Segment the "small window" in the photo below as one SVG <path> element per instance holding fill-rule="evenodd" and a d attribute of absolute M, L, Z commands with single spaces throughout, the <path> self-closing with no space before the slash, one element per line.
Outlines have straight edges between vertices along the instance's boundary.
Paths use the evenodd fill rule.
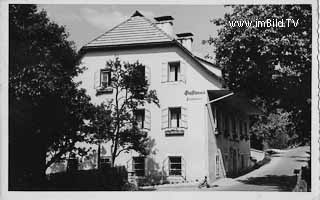
<path fill-rule="evenodd" d="M 241 155 L 241 168 L 244 169 L 245 167 L 245 159 L 244 155 Z"/>
<path fill-rule="evenodd" d="M 229 123 L 228 116 L 225 116 L 224 120 L 224 124 L 225 132 L 228 133 L 229 133 Z"/>
<path fill-rule="evenodd" d="M 240 135 L 243 135 L 243 128 L 242 121 L 240 121 L 239 124 Z"/>
<path fill-rule="evenodd" d="M 182 175 L 182 164 L 181 162 L 182 160 L 180 156 L 171 156 L 173 157 L 169 157 L 169 175 Z"/>
<path fill-rule="evenodd" d="M 144 109 L 141 109 L 134 111 L 134 115 L 137 121 L 137 124 L 138 128 L 142 129 L 145 128 L 144 124 L 145 118 L 145 111 Z"/>
<path fill-rule="evenodd" d="M 216 177 L 220 177 L 220 159 L 219 155 L 216 155 Z"/>
<path fill-rule="evenodd" d="M 222 130 L 222 124 L 221 117 L 222 113 L 218 110 L 216 112 L 216 119 L 217 127 L 217 131 L 221 132 Z"/>
<path fill-rule="evenodd" d="M 179 78 L 180 74 L 180 62 L 172 62 L 170 63 L 169 64 L 169 81 L 173 82 L 178 81 L 180 77 Z"/>
<path fill-rule="evenodd" d="M 244 122 L 244 134 L 247 135 L 247 124 L 248 123 Z"/>
<path fill-rule="evenodd" d="M 108 70 L 101 70 L 101 76 L 100 80 L 101 82 L 101 86 L 105 88 L 110 86 L 111 84 L 111 72 Z"/>
<path fill-rule="evenodd" d="M 105 167 L 111 167 L 112 165 L 111 157 L 102 157 L 100 161 L 102 166 Z"/>
<path fill-rule="evenodd" d="M 181 108 L 169 108 L 169 127 L 172 128 L 176 128 L 181 126 Z"/>
<path fill-rule="evenodd" d="M 144 176 L 145 174 L 145 158 L 143 157 L 133 157 L 133 170 L 136 176 Z"/>
<path fill-rule="evenodd" d="M 236 122 L 235 117 L 232 117 L 232 130 L 233 134 L 236 134 Z"/>

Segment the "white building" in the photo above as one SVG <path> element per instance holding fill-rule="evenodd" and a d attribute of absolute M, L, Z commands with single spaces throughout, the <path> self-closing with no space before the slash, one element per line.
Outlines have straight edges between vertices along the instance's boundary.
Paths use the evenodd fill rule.
<path fill-rule="evenodd" d="M 81 49 L 83 56 L 81 65 L 87 68 L 76 80 L 82 82 L 81 87 L 85 88 L 92 99 L 93 103 L 100 103 L 113 97 L 112 90 L 101 93 L 97 92 L 101 84 L 108 79 L 104 71 L 100 70 L 105 67 L 106 61 L 117 56 L 123 61 L 132 62 L 138 61 L 146 66 L 145 72 L 150 84 L 150 89 L 156 89 L 160 103 L 160 108 L 155 105 L 146 105 L 141 112 L 144 128 L 155 141 L 157 153 L 148 157 L 141 157 L 135 152 L 121 154 L 116 160 L 116 165 L 126 165 L 129 172 L 134 172 L 135 176 L 142 178 L 157 171 L 162 174 L 164 178 L 170 182 L 181 182 L 202 180 L 206 175 L 210 182 L 224 176 L 226 172 L 230 174 L 238 172 L 248 166 L 250 162 L 250 142 L 248 134 L 249 124 L 249 115 L 260 114 L 258 110 L 247 102 L 244 98 L 225 89 L 221 76 L 221 69 L 202 58 L 195 56 L 192 52 L 192 33 L 174 34 L 173 27 L 174 19 L 170 16 L 164 16 L 149 20 L 137 11 L 128 19 L 90 42 Z M 111 152 L 107 152 L 105 156 L 109 156 Z M 106 143 L 106 149 L 110 148 Z"/>

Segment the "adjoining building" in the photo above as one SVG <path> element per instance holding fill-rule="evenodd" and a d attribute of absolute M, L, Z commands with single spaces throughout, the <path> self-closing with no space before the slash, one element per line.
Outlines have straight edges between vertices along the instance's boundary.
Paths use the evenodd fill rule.
<path fill-rule="evenodd" d="M 113 91 L 108 86 L 108 80 L 112 75 L 107 71 L 102 70 L 105 66 L 106 61 L 118 57 L 123 61 L 130 62 L 138 61 L 146 66 L 145 73 L 150 85 L 150 89 L 156 90 L 160 103 L 160 108 L 155 105 L 147 104 L 142 109 L 135 113 L 140 121 L 141 129 L 145 130 L 155 141 L 156 154 L 146 157 L 142 157 L 135 152 L 124 153 L 117 157 L 115 165 L 125 165 L 133 177 L 142 179 L 155 172 L 161 173 L 164 179 L 170 182 L 185 182 L 202 180 L 206 175 L 211 182 L 228 174 L 234 174 L 249 167 L 250 161 L 249 116 L 261 114 L 259 110 L 248 102 L 245 98 L 226 89 L 223 82 L 221 68 L 207 60 L 192 53 L 193 33 L 183 33 L 175 34 L 173 30 L 174 19 L 170 16 L 165 16 L 149 19 L 143 16 L 140 12 L 136 11 L 131 17 L 82 47 L 81 51 L 83 55 L 81 65 L 86 67 L 85 71 L 77 77 L 77 81 L 82 81 L 81 87 L 86 89 L 87 94 L 91 96 L 93 103 L 98 104 L 113 97 Z M 108 144 L 105 144 L 104 160 L 111 162 L 111 157 Z"/>

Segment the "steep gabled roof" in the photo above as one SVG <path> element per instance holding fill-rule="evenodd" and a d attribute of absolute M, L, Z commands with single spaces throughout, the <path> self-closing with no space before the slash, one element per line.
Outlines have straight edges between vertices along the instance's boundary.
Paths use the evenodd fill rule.
<path fill-rule="evenodd" d="M 125 45 L 146 43 L 150 43 L 169 42 L 175 40 L 172 38 L 159 28 L 156 26 L 155 22 L 152 21 L 143 16 L 140 12 L 136 11 L 129 19 L 121 23 L 93 40 L 84 46 L 84 48 L 96 47 L 100 47 L 114 45 Z"/>
<path fill-rule="evenodd" d="M 208 73 L 223 84 L 224 84 L 223 78 L 219 76 L 212 72 L 204 66 L 194 54 L 187 49 L 179 42 L 173 37 L 169 35 L 157 26 L 155 21 L 151 21 L 151 20 L 145 17 L 137 10 L 131 17 L 108 31 L 101 35 L 82 47 L 79 52 L 83 55 L 86 52 L 91 50 L 96 51 L 108 49 L 117 49 L 122 47 L 126 48 L 129 47 L 133 47 L 153 45 L 171 45 L 176 46 L 186 53 Z M 169 19 L 166 15 L 165 17 Z"/>

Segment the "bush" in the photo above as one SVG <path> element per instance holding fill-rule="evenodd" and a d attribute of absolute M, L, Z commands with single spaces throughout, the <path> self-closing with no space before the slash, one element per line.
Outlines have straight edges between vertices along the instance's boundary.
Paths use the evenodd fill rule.
<path fill-rule="evenodd" d="M 121 190 L 127 181 L 126 171 L 123 171 L 123 169 L 115 168 L 104 168 L 106 169 L 94 170 L 86 170 L 65 172 L 54 174 L 48 175 L 48 190 L 75 191 L 96 191 Z"/>

